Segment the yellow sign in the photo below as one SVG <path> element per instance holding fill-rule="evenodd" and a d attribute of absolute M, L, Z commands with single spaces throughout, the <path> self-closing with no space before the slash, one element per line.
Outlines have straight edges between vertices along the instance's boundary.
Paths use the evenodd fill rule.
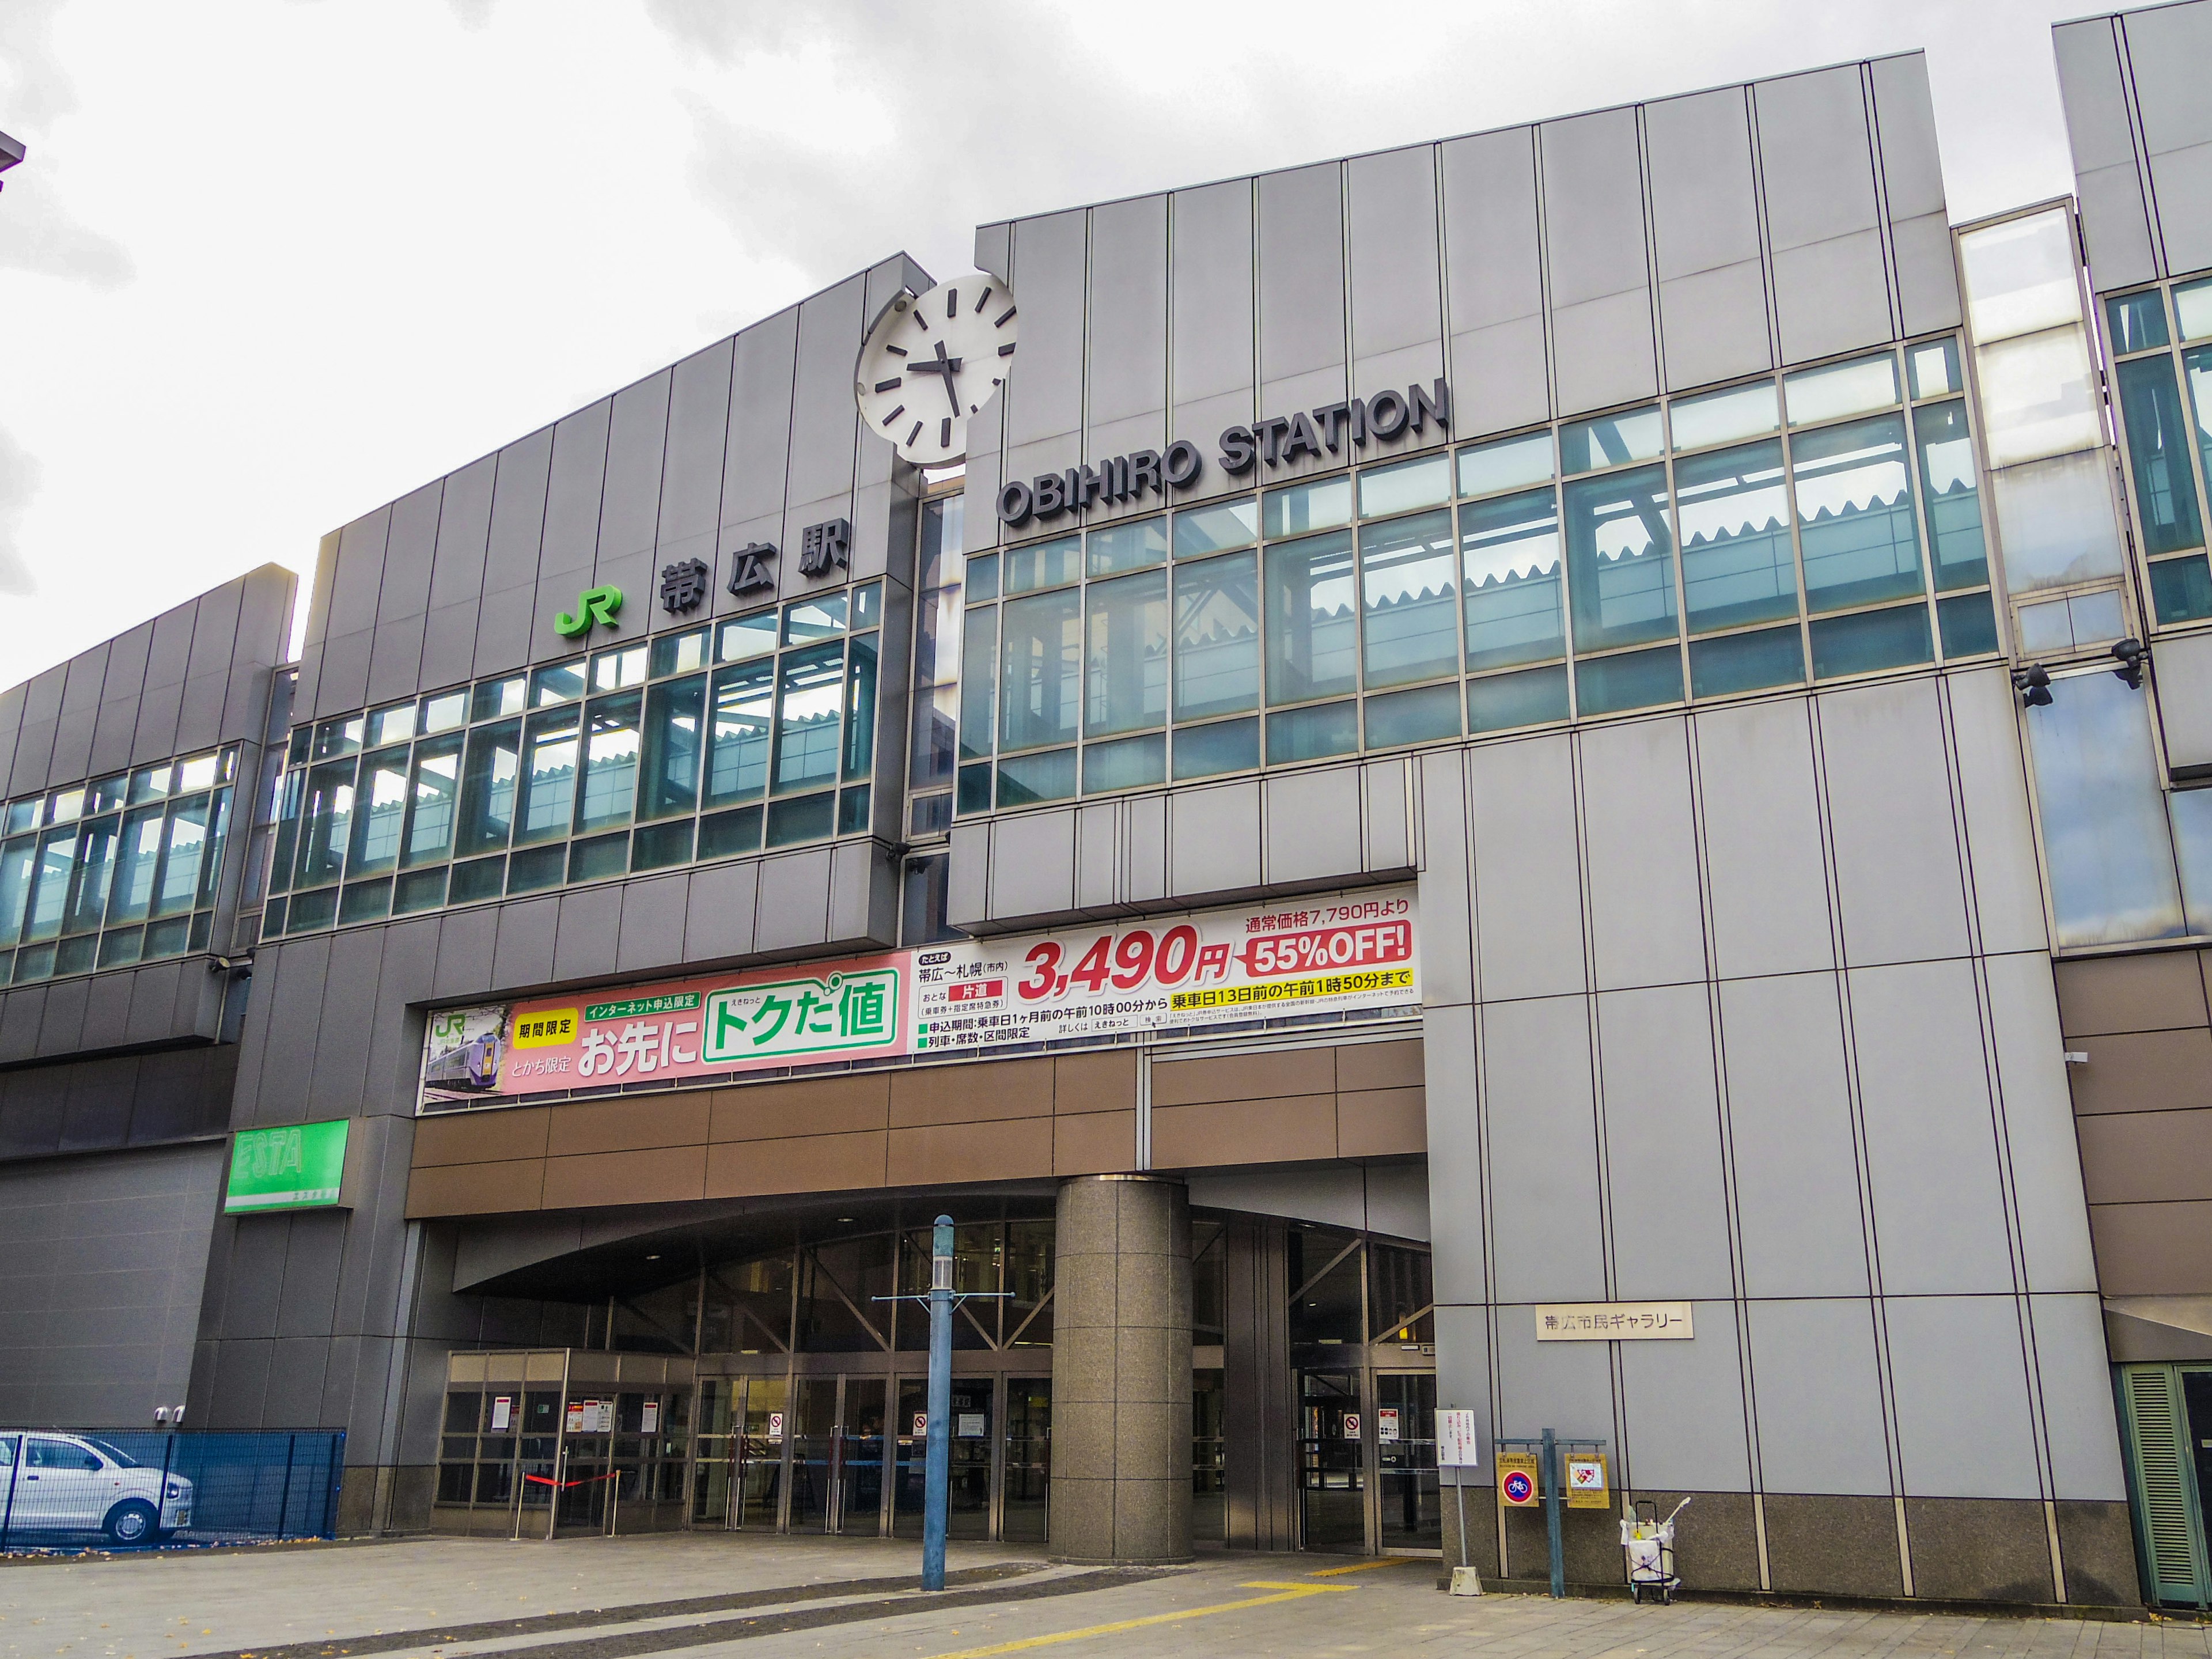
<path fill-rule="evenodd" d="M 1498 1488 L 1500 1501 L 1505 1507 L 1534 1507 L 1542 1500 L 1538 1458 L 1536 1454 L 1500 1452 L 1497 1457 Z"/>
<path fill-rule="evenodd" d="M 574 1042 L 579 1021 L 579 1010 L 573 1008 L 534 1011 L 515 1023 L 513 1033 L 514 1046 L 518 1048 L 564 1046 Z"/>
<path fill-rule="evenodd" d="M 1569 1452 L 1562 1455 L 1565 1469 L 1564 1486 L 1568 1508 L 1608 1510 L 1609 1494 L 1606 1455 L 1596 1452 Z"/>

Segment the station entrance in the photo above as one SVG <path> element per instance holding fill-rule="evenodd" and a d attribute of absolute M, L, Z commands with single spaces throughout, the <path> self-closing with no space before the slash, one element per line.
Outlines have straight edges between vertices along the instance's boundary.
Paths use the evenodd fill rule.
<path fill-rule="evenodd" d="M 927 1312 L 902 1297 L 927 1288 L 929 1231 L 900 1215 L 872 1230 L 856 1215 L 783 1227 L 781 1239 L 653 1238 L 632 1258 L 693 1261 L 686 1276 L 618 1286 L 583 1308 L 585 1344 L 561 1350 L 479 1350 L 449 1356 L 434 1528 L 525 1538 L 688 1528 L 870 1537 L 921 1536 L 927 1425 Z M 1433 1553 L 1442 1543 L 1436 1457 L 1433 1312 L 1427 1249 L 1419 1243 L 1273 1217 L 1198 1212 L 1192 1216 L 1190 1503 L 1197 1547 Z M 950 1536 L 1048 1546 L 1053 1413 L 1054 1225 L 1048 1200 L 956 1228 L 955 1288 L 997 1293 L 963 1303 L 955 1316 Z M 570 1263 L 622 1279 L 635 1263 Z M 940 1200 L 906 1206 L 933 1216 Z"/>

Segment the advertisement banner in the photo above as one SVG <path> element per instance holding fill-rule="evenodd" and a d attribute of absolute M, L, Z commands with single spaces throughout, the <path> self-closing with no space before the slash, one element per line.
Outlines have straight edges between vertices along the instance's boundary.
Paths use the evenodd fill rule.
<path fill-rule="evenodd" d="M 226 1214 L 335 1206 L 340 1202 L 349 1127 L 346 1119 L 301 1125 L 240 1131 L 234 1135 L 223 1204 Z"/>
<path fill-rule="evenodd" d="M 428 1111 L 629 1083 L 704 1078 L 826 1060 L 988 1051 L 1006 1046 L 1189 1029 L 1356 1008 L 1419 1007 L 1413 890 L 1390 888 L 941 945 L 829 963 L 769 968 L 489 1006 L 433 1011 L 427 1025 L 421 1106 Z"/>

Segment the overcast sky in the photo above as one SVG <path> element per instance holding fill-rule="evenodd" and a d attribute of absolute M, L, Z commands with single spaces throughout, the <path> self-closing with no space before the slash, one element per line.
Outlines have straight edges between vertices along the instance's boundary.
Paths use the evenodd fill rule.
<path fill-rule="evenodd" d="M 310 575 L 321 532 L 902 246 L 939 276 L 969 269 L 977 222 L 1918 46 L 1928 52 L 1952 216 L 1961 220 L 2071 189 L 2048 26 L 2082 7 L 2058 0 L 1455 0 L 1436 4 L 995 3 L 726 0 L 0 0 L 0 125 L 30 150 L 0 190 L 0 686 L 15 682 L 243 570 L 275 560 Z"/>

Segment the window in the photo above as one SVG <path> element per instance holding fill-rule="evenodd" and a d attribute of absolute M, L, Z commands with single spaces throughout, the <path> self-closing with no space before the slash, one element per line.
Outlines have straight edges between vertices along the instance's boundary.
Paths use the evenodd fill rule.
<path fill-rule="evenodd" d="M 1267 547 L 1264 564 L 1266 581 L 1267 693 L 1270 702 L 1286 702 L 1355 690 L 1358 664 L 1357 609 L 1352 538 L 1348 532 L 1338 532 Z"/>
<path fill-rule="evenodd" d="M 1839 609 L 1920 592 L 1922 583 L 1902 416 L 1889 415 L 1802 434 L 1792 441 L 1796 507 L 1800 526 L 1808 605 L 1816 611 Z"/>
<path fill-rule="evenodd" d="M 1688 626 L 1698 632 L 1796 616 L 1796 577 L 1782 444 L 1771 440 L 1682 459 L 1675 467 L 1675 489 L 1680 520 L 1682 577 Z"/>
<path fill-rule="evenodd" d="M 1582 653 L 1672 636 L 1677 630 L 1665 468 L 1651 465 L 1566 484 L 1564 516 L 1575 648 Z"/>

